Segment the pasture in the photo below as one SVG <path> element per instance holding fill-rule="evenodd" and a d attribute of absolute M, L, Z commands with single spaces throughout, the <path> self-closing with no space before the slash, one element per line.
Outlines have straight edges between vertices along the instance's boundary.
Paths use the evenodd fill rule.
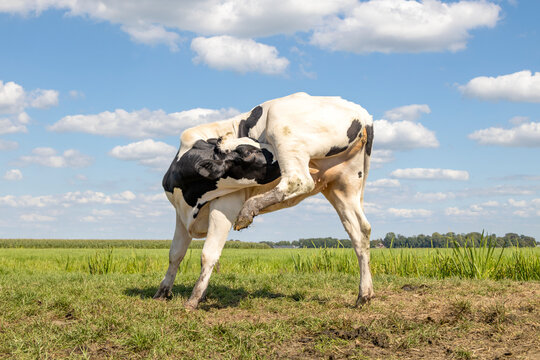
<path fill-rule="evenodd" d="M 531 359 L 539 357 L 540 301 L 540 251 L 536 248 L 490 249 L 371 249 L 371 260 L 376 298 L 362 309 L 353 306 L 358 290 L 358 265 L 352 249 L 244 249 L 226 248 L 211 279 L 207 299 L 196 312 L 187 312 L 183 307 L 200 272 L 200 246 L 196 243 L 182 262 L 170 301 L 152 300 L 168 264 L 168 251 L 148 241 L 148 248 L 139 248 L 143 245 L 108 248 L 27 248 L 0 248 L 0 358 L 107 359 L 185 358 L 194 359 L 312 358 L 401 359 Z"/>

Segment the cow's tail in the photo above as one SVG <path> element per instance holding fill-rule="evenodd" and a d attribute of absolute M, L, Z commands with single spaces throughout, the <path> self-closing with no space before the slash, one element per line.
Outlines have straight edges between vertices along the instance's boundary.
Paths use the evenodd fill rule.
<path fill-rule="evenodd" d="M 363 174 L 362 179 L 361 202 L 362 209 L 363 211 L 364 197 L 364 191 L 366 186 L 370 165 L 370 160 L 373 142 L 374 133 L 373 129 L 373 125 L 367 125 L 365 126 L 367 136 L 366 143 L 364 147 L 364 155 Z"/>

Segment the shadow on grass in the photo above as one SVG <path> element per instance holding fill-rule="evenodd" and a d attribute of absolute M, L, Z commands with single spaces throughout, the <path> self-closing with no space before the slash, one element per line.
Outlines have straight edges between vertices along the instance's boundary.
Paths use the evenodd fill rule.
<path fill-rule="evenodd" d="M 241 287 L 237 288 L 221 285 L 209 285 L 206 298 L 206 301 L 201 302 L 199 308 L 203 309 L 235 307 L 244 299 L 249 298 L 263 298 L 267 299 L 282 298 L 288 298 L 298 302 L 294 295 L 287 295 L 280 293 L 273 292 L 266 287 L 253 291 L 249 291 Z M 126 295 L 143 299 L 153 298 L 159 287 L 155 287 L 129 288 L 123 291 Z M 190 296 L 194 286 L 175 285 L 172 290 L 172 296 L 176 297 L 180 296 L 186 299 Z"/>

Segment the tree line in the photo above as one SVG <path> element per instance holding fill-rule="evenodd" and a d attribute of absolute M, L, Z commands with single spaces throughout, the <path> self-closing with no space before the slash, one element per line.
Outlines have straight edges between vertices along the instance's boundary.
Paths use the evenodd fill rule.
<path fill-rule="evenodd" d="M 512 233 L 508 233 L 503 236 L 498 236 L 495 234 L 484 234 L 477 232 L 458 234 L 451 232 L 443 234 L 436 232 L 431 235 L 422 235 L 406 236 L 389 232 L 381 239 L 375 239 L 370 242 L 371 247 L 401 248 L 405 247 L 410 248 L 441 248 L 452 247 L 458 244 L 461 246 L 468 245 L 481 246 L 485 243 L 492 246 L 501 247 L 517 246 L 520 247 L 536 247 L 537 243 L 534 237 Z M 310 238 L 291 241 L 280 241 L 276 242 L 264 241 L 262 242 L 274 248 L 284 247 L 307 248 L 322 248 L 326 247 L 331 248 L 351 248 L 352 246 L 350 239 L 339 239 L 331 237 L 323 238 Z"/>

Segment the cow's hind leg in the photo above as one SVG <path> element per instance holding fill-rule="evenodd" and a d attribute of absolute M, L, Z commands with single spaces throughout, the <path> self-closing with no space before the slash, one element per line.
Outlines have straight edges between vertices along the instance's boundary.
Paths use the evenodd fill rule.
<path fill-rule="evenodd" d="M 367 302 L 374 296 L 372 280 L 370 269 L 370 239 L 371 227 L 364 213 L 361 202 L 362 192 L 362 187 L 360 186 L 356 189 L 346 182 L 331 183 L 323 192 L 325 196 L 335 208 L 342 222 L 345 229 L 349 235 L 360 266 L 360 278 L 359 293 L 356 304 L 358 306 L 362 305 Z"/>
<path fill-rule="evenodd" d="M 189 299 L 185 305 L 187 309 L 195 309 L 199 303 L 205 296 L 212 271 L 220 256 L 233 222 L 242 206 L 244 198 L 242 192 L 238 192 L 213 200 L 210 204 L 208 233 L 202 250 L 201 261 L 201 273 Z"/>
<path fill-rule="evenodd" d="M 176 217 L 176 226 L 174 235 L 169 252 L 169 266 L 165 276 L 161 283 L 159 288 L 154 297 L 154 299 L 164 299 L 171 296 L 171 290 L 173 286 L 180 262 L 182 261 L 190 244 L 192 239 L 188 234 L 184 225 L 181 221 L 178 215 Z"/>
<path fill-rule="evenodd" d="M 263 194 L 251 198 L 246 201 L 243 206 L 234 225 L 234 230 L 240 230 L 249 226 L 252 222 L 254 217 L 258 215 L 260 211 L 270 206 L 295 197 L 300 195 L 309 193 L 314 189 L 315 185 L 309 171 L 309 163 L 310 159 L 307 152 L 299 151 L 298 149 L 292 150 L 282 146 L 279 151 L 277 156 L 281 171 L 281 180 L 275 188 Z"/>

